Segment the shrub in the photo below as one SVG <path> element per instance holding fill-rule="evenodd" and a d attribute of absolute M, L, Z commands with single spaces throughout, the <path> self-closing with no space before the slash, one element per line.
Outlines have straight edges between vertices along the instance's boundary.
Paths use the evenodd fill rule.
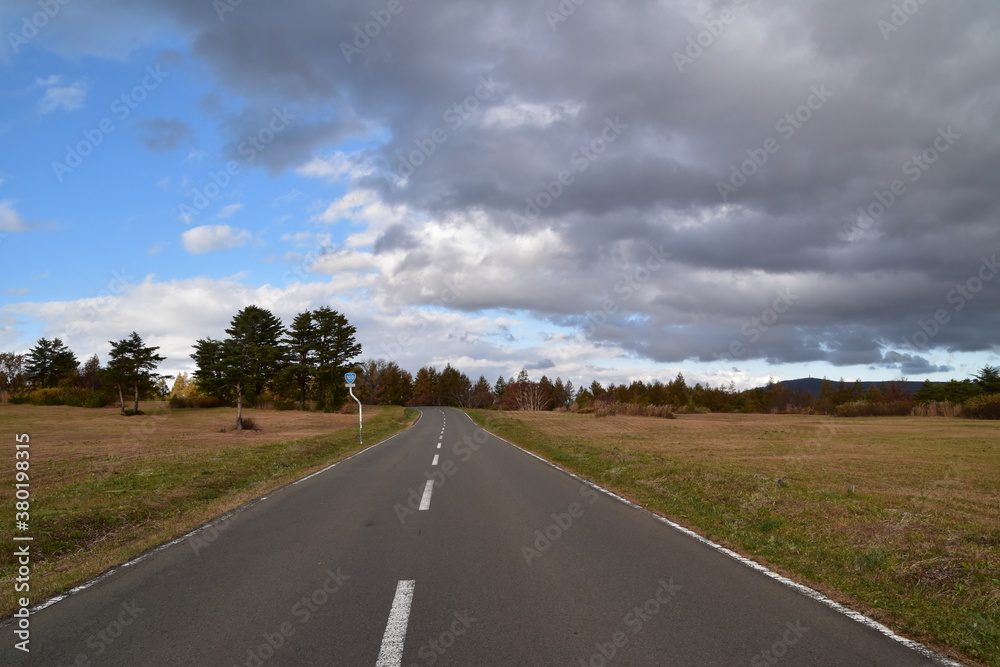
<path fill-rule="evenodd" d="M 19 395 L 15 396 L 10 396 L 8 400 L 10 404 L 25 404 L 29 402 L 29 396 L 25 395 Z"/>
<path fill-rule="evenodd" d="M 882 403 L 876 403 L 864 401 L 855 401 L 842 404 L 836 407 L 834 413 L 838 417 L 863 417 L 886 416 L 910 416 L 915 404 L 909 400 L 901 400 Z"/>
<path fill-rule="evenodd" d="M 917 404 L 911 411 L 911 416 L 932 417 L 963 417 L 962 404 L 942 401 L 931 401 Z"/>
<path fill-rule="evenodd" d="M 204 395 L 183 396 L 175 395 L 170 397 L 168 404 L 170 408 L 175 408 L 179 409 L 186 408 L 213 408 L 223 406 L 223 401 L 217 397 Z"/>
<path fill-rule="evenodd" d="M 596 417 L 603 417 L 612 416 L 620 414 L 630 416 L 639 416 L 671 419 L 676 417 L 672 408 L 670 405 L 645 405 L 634 403 L 615 403 L 603 401 L 596 402 L 593 410 Z M 580 409 L 580 413 L 586 413 L 588 408 Z"/>
<path fill-rule="evenodd" d="M 90 408 L 101 408 L 108 405 L 112 402 L 107 395 L 102 392 L 98 392 L 91 392 L 83 399 L 83 407 Z"/>
<path fill-rule="evenodd" d="M 257 431 L 261 430 L 254 418 L 247 416 L 243 416 L 240 421 L 242 425 L 243 430 L 250 430 Z"/>
<path fill-rule="evenodd" d="M 980 396 L 967 400 L 963 405 L 963 416 L 968 418 L 979 419 L 997 420 L 1000 419 L 1000 394 L 992 394 Z"/>

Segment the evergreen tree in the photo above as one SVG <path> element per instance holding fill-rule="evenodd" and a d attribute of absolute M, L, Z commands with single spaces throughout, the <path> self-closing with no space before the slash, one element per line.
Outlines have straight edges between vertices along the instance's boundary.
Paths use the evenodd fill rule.
<path fill-rule="evenodd" d="M 945 395 L 944 388 L 940 385 L 933 384 L 929 379 L 925 379 L 925 381 L 914 395 L 915 400 L 922 403 L 937 402 L 941 402 L 945 400 Z"/>
<path fill-rule="evenodd" d="M 350 324 L 343 314 L 324 306 L 314 311 L 312 315 L 316 328 L 316 366 L 315 379 L 318 403 L 326 409 L 337 409 L 346 398 L 346 391 L 336 392 L 342 375 L 354 365 L 354 359 L 363 352 L 361 345 L 355 341 L 356 328 Z"/>
<path fill-rule="evenodd" d="M 32 385 L 37 388 L 49 388 L 58 386 L 61 381 L 73 376 L 78 366 L 77 357 L 63 343 L 58 337 L 52 340 L 40 338 L 35 347 L 30 349 L 25 362 L 25 372 Z"/>
<path fill-rule="evenodd" d="M 486 408 L 493 404 L 493 391 L 490 384 L 482 374 L 472 389 L 471 396 L 471 407 L 478 408 Z"/>
<path fill-rule="evenodd" d="M 975 384 L 981 389 L 984 394 L 1000 394 L 1000 367 L 994 367 L 987 365 L 976 374 L 973 375 Z"/>
<path fill-rule="evenodd" d="M 201 390 L 221 398 L 234 394 L 237 409 L 236 430 L 243 430 L 243 404 L 254 401 L 280 372 L 285 361 L 285 351 L 281 341 L 284 331 L 281 320 L 265 309 L 252 305 L 241 310 L 232 318 L 230 327 L 225 332 L 230 336 L 221 342 L 210 338 L 198 340 L 195 346 L 195 353 L 191 355 L 198 365 L 195 375 Z"/>
<path fill-rule="evenodd" d="M 157 353 L 159 346 L 146 346 L 140 336 L 134 330 L 129 337 L 116 342 L 110 340 L 111 350 L 105 375 L 118 389 L 122 415 L 128 414 L 125 407 L 123 387 L 128 387 L 133 391 L 134 405 L 133 414 L 138 414 L 140 394 L 152 390 L 158 381 L 164 377 L 154 371 L 165 358 Z"/>
<path fill-rule="evenodd" d="M 441 400 L 441 404 L 460 407 L 467 407 L 471 398 L 472 384 L 468 377 L 453 367 L 448 363 L 438 379 L 438 389 Z"/>
<path fill-rule="evenodd" d="M 319 339 L 317 327 L 310 310 L 297 314 L 285 335 L 284 343 L 287 355 L 287 364 L 283 373 L 289 384 L 293 385 L 298 395 L 299 404 L 301 411 L 305 409 L 307 394 L 310 383 L 315 376 L 318 368 L 317 363 Z"/>
<path fill-rule="evenodd" d="M 196 369 L 194 375 L 198 390 L 203 393 L 224 400 L 230 400 L 232 387 L 228 385 L 223 363 L 223 342 L 210 338 L 198 340 L 194 346 L 195 352 L 190 356 L 196 362 Z"/>
<path fill-rule="evenodd" d="M 497 404 L 503 397 L 507 387 L 507 383 L 501 373 L 493 387 L 494 401 Z"/>

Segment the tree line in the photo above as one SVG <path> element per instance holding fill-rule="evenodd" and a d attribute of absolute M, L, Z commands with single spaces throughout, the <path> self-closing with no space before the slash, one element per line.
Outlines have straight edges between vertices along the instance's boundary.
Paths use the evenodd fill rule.
<path fill-rule="evenodd" d="M 482 374 L 474 383 L 467 375 L 448 364 L 441 372 L 433 366 L 422 367 L 414 376 L 391 361 L 379 359 L 362 362 L 358 381 L 364 400 L 371 404 L 428 405 L 509 410 L 565 410 L 585 412 L 607 412 L 617 406 L 662 406 L 676 412 L 802 413 L 853 416 L 909 415 L 916 405 L 938 402 L 969 406 L 974 401 L 1000 394 L 1000 368 L 986 366 L 970 379 L 939 384 L 928 381 L 912 395 L 902 382 L 887 382 L 868 387 L 859 383 L 823 381 L 818 394 L 792 389 L 772 380 L 766 386 L 738 391 L 734 385 L 714 387 L 697 383 L 689 385 L 681 372 L 670 382 L 636 380 L 629 383 L 602 385 L 598 380 L 579 388 L 558 377 L 553 380 L 544 375 L 534 381 L 524 369 L 507 380 L 501 375 L 492 385 Z"/>
<path fill-rule="evenodd" d="M 175 380 L 173 390 L 165 382 L 171 377 L 157 373 L 158 366 L 167 359 L 158 353 L 159 346 L 148 346 L 136 332 L 119 341 L 109 341 L 111 349 L 107 365 L 103 368 L 96 353 L 82 365 L 61 339 L 41 338 L 26 354 L 0 353 L 0 392 L 9 402 L 100 407 L 117 401 L 123 415 L 138 414 L 140 398 L 170 398 L 174 407 L 229 405 L 237 406 L 237 430 L 247 425 L 242 410 L 262 400 L 294 402 L 303 410 L 306 406 L 336 411 L 348 397 L 337 378 L 356 367 L 355 359 L 363 350 L 355 338 L 356 329 L 344 315 L 326 306 L 298 314 L 286 330 L 278 316 L 253 304 L 239 311 L 232 319 L 223 339 L 205 338 L 196 341 L 191 357 L 197 366 L 192 379 L 183 374 Z M 126 405 L 126 395 L 133 404 L 130 410 Z"/>
<path fill-rule="evenodd" d="M 357 371 L 357 396 L 370 405 L 435 406 L 539 411 L 556 410 L 613 413 L 617 406 L 663 406 L 670 412 L 793 412 L 850 416 L 909 414 L 917 404 L 943 403 L 990 410 L 1000 409 L 1000 369 L 987 366 L 968 379 L 941 384 L 928 381 L 912 396 L 900 382 L 889 382 L 866 388 L 860 383 L 824 381 L 817 395 L 793 390 L 773 380 L 763 387 L 739 391 L 732 383 L 727 387 L 688 383 L 680 372 L 669 382 L 592 383 L 579 387 L 558 377 L 553 380 L 544 375 L 534 381 L 524 368 L 516 375 L 491 382 L 481 374 L 475 382 L 449 363 L 442 370 L 426 365 L 413 374 L 388 359 L 357 360 L 362 351 L 354 328 L 344 315 L 326 306 L 297 314 L 287 329 L 276 315 L 251 304 L 234 315 L 223 339 L 198 338 L 191 356 L 197 366 L 192 376 L 182 372 L 169 389 L 166 377 L 156 371 L 165 358 L 135 332 L 111 344 L 109 360 L 103 368 L 96 354 L 82 364 L 62 340 L 41 338 L 27 354 L 0 353 L 0 396 L 12 401 L 97 407 L 117 402 L 123 414 L 136 414 L 141 398 L 169 398 L 173 407 L 209 407 L 229 404 L 237 408 L 236 429 L 245 428 L 244 407 L 253 406 L 334 411 L 342 408 L 348 397 L 341 378 L 346 371 Z"/>

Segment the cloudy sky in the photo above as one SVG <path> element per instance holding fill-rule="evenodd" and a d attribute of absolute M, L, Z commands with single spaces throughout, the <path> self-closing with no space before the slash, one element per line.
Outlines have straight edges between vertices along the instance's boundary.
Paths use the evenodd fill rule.
<path fill-rule="evenodd" d="M 260 0 L 2 0 L 0 9 L 0 232 L 0 350 L 26 351 L 39 336 L 61 336 L 82 360 L 135 330 L 168 357 L 167 372 L 192 370 L 191 343 L 202 336 L 220 337 L 233 313 L 252 302 L 271 309 L 288 323 L 300 311 L 329 304 L 356 324 L 365 357 L 393 358 L 407 368 L 452 363 L 475 377 L 528 371 L 581 382 L 668 378 L 680 371 L 693 380 L 749 386 L 774 378 L 949 379 L 1000 362 L 1000 116 L 1000 6 L 993 0 L 954 2 L 846 0 L 630 0 L 271 2 Z"/>

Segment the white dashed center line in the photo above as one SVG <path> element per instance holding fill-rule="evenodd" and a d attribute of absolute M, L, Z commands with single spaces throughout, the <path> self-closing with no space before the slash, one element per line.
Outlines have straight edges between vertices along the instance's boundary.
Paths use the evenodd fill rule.
<path fill-rule="evenodd" d="M 399 667 L 402 663 L 402 655 L 415 586 L 415 580 L 400 580 L 397 586 L 386 628 L 383 636 L 380 653 L 375 667 Z"/>
<path fill-rule="evenodd" d="M 424 492 L 419 506 L 419 510 L 428 510 L 430 505 L 431 496 L 433 488 L 433 480 L 428 480 L 425 486 Z"/>

